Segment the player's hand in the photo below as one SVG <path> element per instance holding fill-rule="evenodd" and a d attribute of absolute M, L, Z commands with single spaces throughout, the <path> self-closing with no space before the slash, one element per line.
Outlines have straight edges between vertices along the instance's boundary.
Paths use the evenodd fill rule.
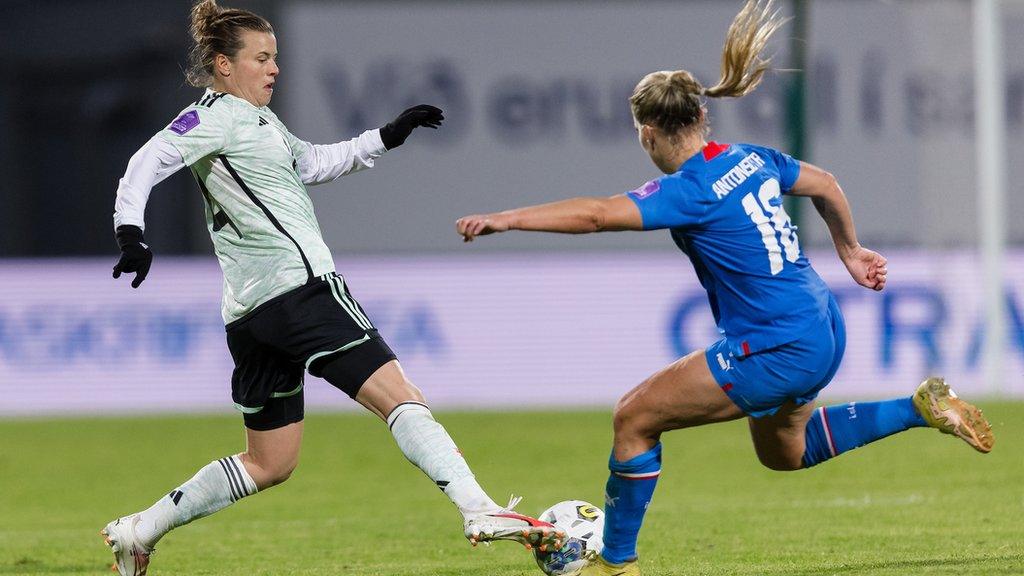
<path fill-rule="evenodd" d="M 474 215 L 466 216 L 457 220 L 456 225 L 456 230 L 463 238 L 464 242 L 470 242 L 477 236 L 481 236 L 510 230 L 510 225 L 508 219 L 501 213 L 493 213 L 495 214 Z"/>
<path fill-rule="evenodd" d="M 886 284 L 887 270 L 887 259 L 878 253 L 868 249 L 858 246 L 841 259 L 855 281 L 862 286 L 878 291 L 883 290 Z"/>
<path fill-rule="evenodd" d="M 113 278 L 119 278 L 121 274 L 134 272 L 137 274 L 130 285 L 134 288 L 138 288 L 147 276 L 151 266 L 153 255 L 148 246 L 144 243 L 142 231 L 139 227 L 131 225 L 122 225 L 117 228 L 115 235 L 121 251 L 120 259 L 113 269 Z"/>
<path fill-rule="evenodd" d="M 441 125 L 444 119 L 442 110 L 431 105 L 421 104 L 405 110 L 395 119 L 380 129 L 380 135 L 383 143 L 389 151 L 403 144 L 415 127 L 426 127 L 435 129 Z"/>

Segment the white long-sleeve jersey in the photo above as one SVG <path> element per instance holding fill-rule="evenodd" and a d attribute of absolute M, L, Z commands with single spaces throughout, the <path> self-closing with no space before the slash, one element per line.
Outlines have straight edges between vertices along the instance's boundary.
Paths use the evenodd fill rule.
<path fill-rule="evenodd" d="M 258 107 L 231 95 L 207 90 L 203 97 L 187 108 L 165 129 L 157 134 L 133 156 L 118 186 L 113 224 L 144 226 L 144 211 L 151 189 L 173 173 L 188 165 L 205 199 L 207 223 L 224 277 L 222 315 L 226 324 L 240 318 L 273 297 L 335 270 L 331 254 L 324 242 L 305 185 L 327 182 L 374 165 L 374 161 L 386 151 L 377 129 L 368 131 L 351 140 L 329 145 L 313 145 L 294 137 L 268 107 Z"/>

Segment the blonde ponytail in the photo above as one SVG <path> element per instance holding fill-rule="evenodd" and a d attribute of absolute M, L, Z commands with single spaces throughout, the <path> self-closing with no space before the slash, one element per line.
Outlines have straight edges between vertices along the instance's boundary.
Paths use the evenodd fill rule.
<path fill-rule="evenodd" d="M 704 94 L 709 97 L 741 97 L 753 91 L 759 84 L 770 65 L 770 58 L 760 57 L 770 38 L 786 21 L 779 16 L 779 10 L 774 8 L 773 0 L 768 0 L 762 4 L 762 0 L 748 0 L 743 9 L 739 12 L 730 26 L 722 53 L 721 76 L 718 84 L 705 90 Z"/>
<path fill-rule="evenodd" d="M 655 72 L 647 75 L 639 82 L 630 98 L 631 109 L 635 120 L 640 124 L 655 126 L 670 134 L 696 126 L 706 129 L 703 108 L 703 97 L 740 97 L 753 91 L 761 81 L 764 73 L 769 67 L 770 60 L 760 57 L 769 39 L 785 22 L 774 7 L 774 0 L 748 0 L 730 25 L 722 54 L 721 79 L 714 87 L 706 88 L 689 72 L 684 70 Z"/>

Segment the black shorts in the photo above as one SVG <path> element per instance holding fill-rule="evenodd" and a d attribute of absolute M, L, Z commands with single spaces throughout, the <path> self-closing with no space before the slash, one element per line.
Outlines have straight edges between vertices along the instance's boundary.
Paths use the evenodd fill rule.
<path fill-rule="evenodd" d="M 303 389 L 304 371 L 320 377 L 323 365 L 341 363 L 340 368 L 331 372 L 344 375 L 330 382 L 354 398 L 362 384 L 379 368 L 397 357 L 380 336 L 361 307 L 350 294 L 341 275 L 331 273 L 269 300 L 242 318 L 227 325 L 227 341 L 235 366 L 232 378 L 232 398 L 237 409 L 243 413 L 246 427 L 256 430 L 276 429 L 303 419 Z"/>

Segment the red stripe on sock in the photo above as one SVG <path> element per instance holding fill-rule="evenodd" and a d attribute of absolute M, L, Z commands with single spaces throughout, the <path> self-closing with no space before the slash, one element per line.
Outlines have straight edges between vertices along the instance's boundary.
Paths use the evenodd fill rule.
<path fill-rule="evenodd" d="M 820 408 L 822 419 L 823 427 L 826 434 L 826 438 L 830 449 L 831 456 L 835 457 L 837 454 L 837 450 L 833 438 L 832 432 L 828 422 L 827 411 L 826 413 L 825 407 Z"/>

